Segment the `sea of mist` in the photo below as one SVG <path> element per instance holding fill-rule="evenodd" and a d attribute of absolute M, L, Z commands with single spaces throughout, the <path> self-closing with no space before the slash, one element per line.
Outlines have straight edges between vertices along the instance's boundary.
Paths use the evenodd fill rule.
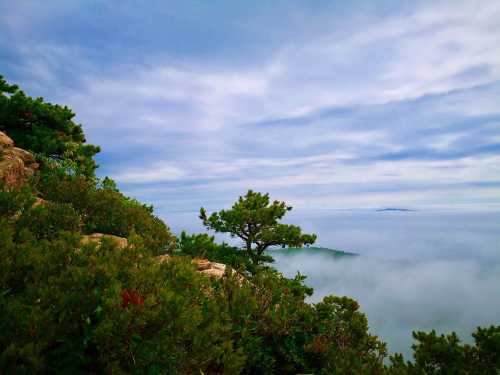
<path fill-rule="evenodd" d="M 291 213 L 287 221 L 301 226 L 304 231 L 317 233 L 318 237 L 318 246 L 358 253 L 359 257 L 336 258 L 325 256 L 306 249 L 296 255 L 275 254 L 275 267 L 287 276 L 293 277 L 298 271 L 308 277 L 306 283 L 315 289 L 311 302 L 315 302 L 330 294 L 349 296 L 359 301 L 362 311 L 367 314 L 371 331 L 388 344 L 390 352 L 402 352 L 409 356 L 412 340 L 411 333 L 414 329 L 427 331 L 434 329 L 440 333 L 456 331 L 464 341 L 471 341 L 470 333 L 477 327 L 500 323 L 500 212 L 427 211 L 405 212 L 378 212 L 366 210 L 327 210 L 305 211 L 296 210 Z M 169 216 L 168 222 L 177 234 L 182 228 L 192 232 L 203 231 L 195 213 L 177 213 Z"/>

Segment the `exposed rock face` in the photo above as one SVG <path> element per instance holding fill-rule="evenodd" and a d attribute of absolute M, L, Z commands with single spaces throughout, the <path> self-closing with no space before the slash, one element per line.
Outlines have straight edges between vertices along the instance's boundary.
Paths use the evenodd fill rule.
<path fill-rule="evenodd" d="M 0 147 L 11 148 L 9 147 L 14 147 L 14 143 L 13 140 L 4 133 L 2 132 L 0 132 Z"/>
<path fill-rule="evenodd" d="M 170 255 L 166 254 L 162 255 L 158 256 L 157 255 L 156 260 L 160 263 L 167 261 L 170 259 Z"/>
<path fill-rule="evenodd" d="M 6 189 L 13 189 L 21 187 L 26 181 L 39 167 L 33 154 L 23 149 L 15 147 L 13 140 L 4 133 L 0 131 L 0 179 Z"/>
<path fill-rule="evenodd" d="M 32 207 L 44 206 L 47 205 L 48 202 L 45 200 L 39 197 L 37 197 Z"/>
<path fill-rule="evenodd" d="M 198 259 L 194 258 L 193 262 L 197 267 L 197 271 L 202 274 L 219 278 L 223 277 L 225 273 L 226 269 L 226 265 L 221 263 L 211 262 L 205 259 Z"/>
<path fill-rule="evenodd" d="M 0 182 L 3 182 L 5 188 L 10 189 L 20 188 L 27 180 L 39 167 L 33 154 L 23 149 L 15 147 L 13 140 L 4 133 L 0 131 Z M 198 273 L 213 277 L 222 278 L 226 271 L 226 265 L 221 263 L 211 262 L 205 259 L 196 258 L 191 261 L 196 265 Z M 99 246 L 102 242 L 103 238 L 110 238 L 117 244 L 118 248 L 123 249 L 128 246 L 128 240 L 118 236 L 100 233 L 95 233 L 88 235 L 83 235 L 81 239 L 81 244 L 95 243 Z M 157 257 L 158 262 L 169 261 L 170 255 L 162 255 Z M 33 206 L 45 205 L 47 202 L 41 198 L 37 198 Z"/>
<path fill-rule="evenodd" d="M 96 233 L 92 233 L 94 234 L 87 235 L 83 235 L 80 243 L 83 245 L 90 243 L 95 243 L 98 245 L 102 244 L 101 243 L 103 238 L 109 238 L 113 240 L 120 249 L 125 249 L 128 245 L 128 240 L 125 238 L 113 235 L 108 234 Z"/>
<path fill-rule="evenodd" d="M 197 272 L 209 276 L 217 277 L 218 278 L 222 278 L 226 271 L 226 265 L 221 263 L 211 262 L 205 259 L 195 258 L 191 262 L 197 266 Z M 171 257 L 168 255 L 159 255 L 156 259 L 160 262 L 168 261 Z"/>
<path fill-rule="evenodd" d="M 27 180 L 39 167 L 33 154 L 23 149 L 15 147 L 13 140 L 4 133 L 0 131 L 0 187 L 2 182 L 7 190 L 18 188 L 25 184 Z M 198 273 L 215 277 L 222 278 L 226 270 L 226 265 L 221 263 L 211 262 L 205 259 L 196 258 L 191 261 L 196 265 Z M 83 235 L 81 239 L 81 244 L 95 243 L 99 246 L 102 242 L 103 238 L 110 238 L 117 244 L 118 248 L 123 249 L 128 246 L 128 240 L 118 236 L 100 233 L 95 233 L 88 235 Z M 157 257 L 158 262 L 169 261 L 170 255 L 162 255 Z M 33 206 L 45 205 L 47 202 L 41 198 L 37 198 Z"/>

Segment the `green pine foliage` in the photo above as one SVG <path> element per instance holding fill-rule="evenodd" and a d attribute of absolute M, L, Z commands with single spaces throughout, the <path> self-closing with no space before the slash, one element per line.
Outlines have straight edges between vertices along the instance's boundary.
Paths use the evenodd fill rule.
<path fill-rule="evenodd" d="M 443 375 L 453 374 L 482 375 L 497 375 L 500 371 L 500 326 L 491 326 L 486 328 L 479 327 L 472 335 L 474 339 L 474 345 L 462 343 L 456 333 L 438 335 L 433 329 L 430 333 L 420 332 L 413 332 L 413 337 L 416 342 L 412 347 L 414 352 L 414 358 L 412 362 L 407 361 L 400 355 L 391 356 L 391 365 L 388 369 L 388 374 L 401 375 L 418 375 L 422 374 Z"/>
<path fill-rule="evenodd" d="M 40 161 L 53 161 L 72 169 L 74 173 L 79 173 L 89 177 L 94 175 L 97 165 L 92 157 L 100 151 L 99 147 L 87 144 L 81 125 L 77 124 L 73 121 L 75 115 L 68 107 L 44 102 L 42 98 L 32 98 L 28 96 L 15 85 L 9 85 L 0 74 L 0 131 L 6 132 L 14 141 L 17 147 L 23 148 L 38 155 Z"/>
<path fill-rule="evenodd" d="M 317 236 L 313 234 L 303 234 L 300 227 L 279 222 L 293 208 L 278 200 L 271 202 L 269 195 L 249 190 L 245 196 L 240 196 L 237 202 L 228 210 L 222 210 L 208 215 L 204 208 L 200 209 L 200 218 L 207 229 L 222 233 L 227 233 L 232 237 L 237 237 L 243 241 L 244 245 L 243 249 L 255 268 L 266 262 L 273 262 L 272 257 L 263 253 L 271 246 L 282 246 L 301 247 L 315 242 Z"/>
<path fill-rule="evenodd" d="M 117 190 L 113 181 L 108 178 L 100 180 L 94 178 L 90 179 L 81 175 L 68 174 L 65 169 L 56 167 L 43 169 L 35 179 L 35 187 L 41 197 L 46 200 L 52 202 L 71 205 L 82 218 L 82 232 L 87 234 L 92 233 L 105 233 L 127 238 L 134 233 L 141 236 L 145 244 L 156 254 L 171 252 L 175 246 L 175 238 L 166 224 L 153 214 L 153 208 L 125 196 Z"/>
<path fill-rule="evenodd" d="M 20 233 L 24 230 L 31 232 L 37 240 L 44 239 L 53 239 L 60 235 L 61 232 L 66 232 L 80 233 L 81 221 L 80 215 L 76 211 L 70 204 L 65 204 L 50 202 L 43 205 L 39 205 L 23 212 L 16 222 L 16 230 Z"/>
<path fill-rule="evenodd" d="M 5 373 L 83 373 L 96 372 L 194 374 L 236 374 L 241 373 L 294 374 L 298 372 L 330 373 L 343 370 L 357 362 L 362 370 L 370 363 L 381 371 L 382 344 L 376 347 L 377 340 L 367 333 L 366 319 L 353 300 L 332 297 L 317 305 L 306 304 L 305 299 L 313 291 L 304 285 L 304 277 L 299 275 L 294 279 L 286 279 L 274 270 L 268 269 L 251 278 L 243 279 L 231 274 L 220 280 L 198 275 L 189 261 L 179 256 L 162 263 L 155 260 L 152 252 L 139 240 L 132 239 L 128 249 L 118 249 L 112 241 L 105 241 L 99 248 L 94 244 L 80 245 L 78 233 L 61 232 L 56 236 L 40 240 L 25 227 L 21 238 L 15 234 L 15 226 L 3 221 L 0 232 L 0 311 L 1 315 L 0 368 Z M 342 364 L 335 359 L 335 355 L 344 358 Z"/>
<path fill-rule="evenodd" d="M 4 187 L 0 185 L 0 216 L 4 218 L 9 220 L 13 220 L 26 211 L 30 209 L 33 205 L 36 199 L 34 195 L 32 194 L 32 190 L 30 186 L 24 186 L 20 189 L 12 191 L 8 191 L 4 189 Z"/>
<path fill-rule="evenodd" d="M 462 344 L 455 334 L 439 336 L 435 333 L 415 333 L 414 360 L 408 363 L 401 355 L 393 355 L 385 365 L 386 345 L 369 333 L 367 317 L 361 312 L 356 301 L 347 297 L 328 296 L 314 305 L 306 301 L 314 291 L 305 284 L 305 277 L 286 278 L 271 267 L 264 267 L 266 247 L 275 245 L 296 246 L 313 243 L 316 236 L 302 233 L 299 227 L 278 222 L 290 208 L 284 202 L 270 201 L 268 195 L 250 191 L 231 208 L 208 216 L 202 208 L 200 216 L 208 228 L 242 238 L 246 244 L 243 249 L 217 243 L 211 235 L 182 233 L 178 241 L 150 207 L 123 195 L 111 179 L 97 179 L 93 173 L 96 165 L 92 158 L 97 148 L 85 145 L 82 129 L 72 122 L 73 115 L 69 109 L 30 98 L 0 77 L 0 123 L 17 144 L 38 153 L 44 167 L 20 190 L 0 190 L 0 373 L 12 374 L 260 374 L 499 374 L 500 327 L 479 328 L 474 334 L 475 345 Z M 201 257 L 227 264 L 229 271 L 221 278 L 211 278 L 196 272 L 190 257 Z M 82 233 L 105 233 L 129 238 L 128 246 L 122 249 L 111 239 L 103 237 L 102 242 L 82 244 Z M 177 255 L 160 262 L 157 256 L 166 252 Z M 46 200 L 34 205 L 37 196 Z"/>
<path fill-rule="evenodd" d="M 234 269 L 244 272 L 250 269 L 252 265 L 246 254 L 237 247 L 231 246 L 224 242 L 221 244 L 216 243 L 214 237 L 207 234 L 206 233 L 189 235 L 187 232 L 183 231 L 178 241 L 178 255 L 186 255 L 193 258 L 204 258 L 214 262 L 225 263 L 223 264 L 229 265 Z"/>

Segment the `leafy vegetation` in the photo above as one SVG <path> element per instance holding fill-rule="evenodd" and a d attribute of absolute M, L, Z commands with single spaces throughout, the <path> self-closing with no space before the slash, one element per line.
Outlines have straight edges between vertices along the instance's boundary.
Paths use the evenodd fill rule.
<path fill-rule="evenodd" d="M 200 219 L 207 228 L 221 233 L 228 233 L 233 237 L 239 237 L 244 243 L 244 250 L 255 268 L 262 263 L 272 261 L 272 258 L 264 254 L 265 250 L 271 246 L 301 246 L 314 243 L 316 239 L 316 235 L 303 234 L 299 226 L 278 223 L 291 208 L 284 202 L 276 201 L 270 202 L 269 195 L 256 192 L 249 190 L 245 196 L 240 197 L 230 210 L 223 210 L 215 212 L 208 216 L 204 208 L 200 208 Z"/>
<path fill-rule="evenodd" d="M 243 273 L 251 268 L 251 263 L 245 253 L 236 247 L 231 246 L 224 242 L 221 244 L 216 243 L 214 237 L 205 233 L 201 234 L 196 234 L 190 235 L 183 231 L 178 242 L 178 254 L 185 255 L 195 258 L 204 258 L 212 261 L 226 264 Z"/>
<path fill-rule="evenodd" d="M 0 131 L 6 132 L 14 141 L 16 146 L 31 151 L 39 156 L 40 161 L 49 160 L 70 168 L 73 172 L 82 174 L 88 177 L 93 176 L 97 165 L 92 157 L 100 151 L 99 147 L 87 144 L 81 125 L 76 124 L 73 120 L 75 115 L 69 108 L 44 102 L 42 98 L 34 99 L 26 95 L 15 85 L 9 85 L 1 75 L 0 78 Z"/>
<path fill-rule="evenodd" d="M 413 338 L 417 341 L 412 347 L 414 351 L 414 362 L 405 362 L 402 356 L 398 354 L 390 358 L 392 365 L 389 369 L 389 374 L 434 374 L 438 375 L 453 374 L 474 374 L 495 375 L 500 372 L 500 326 L 492 326 L 487 328 L 478 327 L 472 335 L 474 339 L 474 345 L 463 344 L 455 333 L 444 335 L 437 335 L 434 330 L 429 333 L 421 332 L 413 332 Z"/>
<path fill-rule="evenodd" d="M 27 125 L 23 112 L 12 111 L 12 97 L 30 104 L 32 100 L 0 79 L 2 95 L 0 102 L 0 119 L 9 119 L 10 128 L 22 145 L 47 156 L 43 168 L 29 183 L 18 190 L 0 189 L 0 339 L 0 373 L 33 374 L 37 373 L 210 374 L 499 374 L 500 327 L 480 328 L 474 333 L 475 345 L 462 344 L 454 333 L 441 337 L 434 333 L 415 333 L 414 362 L 408 362 L 400 355 L 392 356 L 388 365 L 383 362 L 387 352 L 385 344 L 369 333 L 367 320 L 356 301 L 347 297 L 328 296 L 315 305 L 305 301 L 314 292 L 304 283 L 305 277 L 299 274 L 293 279 L 286 278 L 271 267 L 255 267 L 268 260 L 263 252 L 272 245 L 300 245 L 314 243 L 315 236 L 303 234 L 299 227 L 278 223 L 290 208 L 283 202 L 270 203 L 268 195 L 250 191 L 229 210 L 207 216 L 202 208 L 200 216 L 208 228 L 242 238 L 246 242 L 243 249 L 217 243 L 207 234 L 182 234 L 177 242 L 165 224 L 153 214 L 152 208 L 124 196 L 110 179 L 99 180 L 93 176 L 94 160 L 81 160 L 66 151 L 77 145 L 83 147 L 83 138 L 62 133 L 54 145 L 42 146 L 42 139 L 60 132 L 50 117 L 36 116 L 36 122 Z M 210 278 L 196 272 L 190 257 L 202 257 L 228 264 L 233 268 L 221 278 Z M 128 237 L 126 249 L 104 236 L 101 243 L 82 243 L 81 234 L 99 232 Z M 48 111 L 56 118 L 61 108 L 38 101 L 40 113 Z M 156 255 L 166 252 L 178 255 L 161 262 Z M 67 132 L 80 132 L 67 123 Z M 45 200 L 35 203 L 37 195 Z"/>
<path fill-rule="evenodd" d="M 110 234 L 123 237 L 128 237 L 133 234 L 141 236 L 144 244 L 156 254 L 171 252 L 175 246 L 175 238 L 163 221 L 153 215 L 153 207 L 142 204 L 134 199 L 128 198 L 118 191 L 114 183 L 108 178 L 100 180 L 94 178 L 90 179 L 84 176 L 68 174 L 63 168 L 44 168 L 36 179 L 34 185 L 40 196 L 47 201 L 71 205 L 82 218 L 82 233 L 92 233 L 96 232 Z"/>
<path fill-rule="evenodd" d="M 303 285 L 304 277 L 299 275 L 294 279 L 286 279 L 272 269 L 263 270 L 255 276 L 243 280 L 231 274 L 220 280 L 198 275 L 189 261 L 182 257 L 173 257 L 167 262 L 159 262 L 139 238 L 131 237 L 131 245 L 126 249 L 119 249 L 111 240 L 98 247 L 94 244 L 80 245 L 78 232 L 61 231 L 57 236 L 45 236 L 42 240 L 27 227 L 20 228 L 2 220 L 0 234 L 1 315 L 0 367 L 4 372 L 29 373 L 44 372 L 67 373 L 108 372 L 139 373 L 175 373 L 184 374 L 204 372 L 208 374 L 263 373 L 295 373 L 302 371 L 329 373 L 353 367 L 382 369 L 383 345 L 367 333 L 366 319 L 352 299 L 332 297 L 317 305 L 304 303 L 313 290 Z M 338 362 L 334 356 L 342 356 L 344 362 Z"/>

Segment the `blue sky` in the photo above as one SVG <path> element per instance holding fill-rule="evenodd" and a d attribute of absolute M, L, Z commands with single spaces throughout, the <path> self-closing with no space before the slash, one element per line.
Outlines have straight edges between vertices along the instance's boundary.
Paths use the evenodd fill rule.
<path fill-rule="evenodd" d="M 334 1 L 148 1 L 62 1 L 1 1 L 0 6 L 0 74 L 23 87 L 28 94 L 72 107 L 84 127 L 89 142 L 102 146 L 100 175 L 111 175 L 126 193 L 153 204 L 164 218 L 171 212 L 196 210 L 202 205 L 212 210 L 227 206 L 249 188 L 266 192 L 299 208 L 372 208 L 399 206 L 426 209 L 445 208 L 483 210 L 500 209 L 500 3 L 496 1 Z"/>

